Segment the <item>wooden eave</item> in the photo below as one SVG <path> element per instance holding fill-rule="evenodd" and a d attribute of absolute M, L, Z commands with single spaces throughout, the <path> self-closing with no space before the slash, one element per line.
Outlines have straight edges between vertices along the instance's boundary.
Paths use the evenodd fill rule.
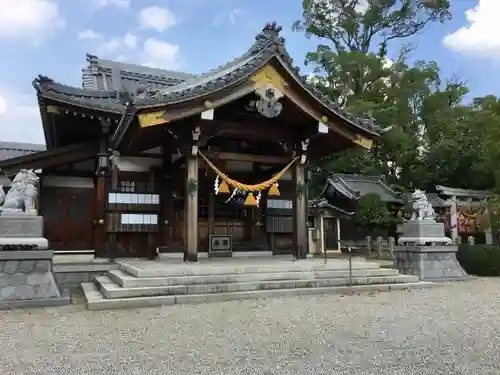
<path fill-rule="evenodd" d="M 105 119 L 110 120 L 113 128 L 117 126 L 122 116 L 123 115 L 116 112 L 107 111 L 103 109 L 99 109 L 91 108 L 77 104 L 71 103 L 71 100 L 59 101 L 56 99 L 39 96 L 39 106 L 47 149 L 57 148 L 55 129 L 50 118 L 57 116 L 65 116 L 69 118 L 76 116 L 78 116 L 92 120 L 96 120 L 95 124 L 96 128 L 99 126 L 99 120 Z"/>
<path fill-rule="evenodd" d="M 116 99 L 116 93 L 112 91 L 101 92 L 82 89 L 60 84 L 44 76 L 39 76 L 33 82 L 33 86 L 36 90 L 45 138 L 48 150 L 57 146 L 55 139 L 54 128 L 51 123 L 50 118 L 55 115 L 78 115 L 92 119 L 109 119 L 117 124 L 125 110 L 125 106 L 119 103 Z"/>
<path fill-rule="evenodd" d="M 14 175 L 21 169 L 39 169 L 55 167 L 66 164 L 76 162 L 95 157 L 99 149 L 99 145 L 97 141 L 91 141 L 58 148 L 54 148 L 44 151 L 37 152 L 27 155 L 0 161 L 0 168 L 6 175 Z"/>
<path fill-rule="evenodd" d="M 252 79 L 260 72 L 269 68 L 273 72 L 280 70 L 284 73 L 275 77 L 287 84 L 284 93 L 289 100 L 313 119 L 319 122 L 324 122 L 334 132 L 355 143 L 364 138 L 369 140 L 378 137 L 378 133 L 364 128 L 351 121 L 345 116 L 333 111 L 320 102 L 316 96 L 302 84 L 294 72 L 289 69 L 278 56 L 273 55 L 260 66 L 256 66 L 255 70 L 250 72 L 238 80 L 234 80 L 227 85 L 200 96 L 178 101 L 161 103 L 156 103 L 152 105 L 133 105 L 134 113 L 129 112 L 128 122 L 120 123 L 120 129 L 113 135 L 112 140 L 113 147 L 119 148 L 123 139 L 130 139 L 137 132 L 141 130 L 141 117 L 154 116 L 158 118 L 158 122 L 166 124 L 199 115 L 210 107 L 216 109 L 256 91 L 256 84 Z"/>

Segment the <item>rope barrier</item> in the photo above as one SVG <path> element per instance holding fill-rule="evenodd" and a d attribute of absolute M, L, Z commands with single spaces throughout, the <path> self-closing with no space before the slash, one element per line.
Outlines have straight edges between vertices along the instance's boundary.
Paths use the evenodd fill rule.
<path fill-rule="evenodd" d="M 244 184 L 229 177 L 221 171 L 200 151 L 197 152 L 206 162 L 209 167 L 223 180 L 230 186 L 241 191 L 254 192 L 264 190 L 270 187 L 281 179 L 281 178 L 300 157 L 296 157 L 278 173 L 270 179 L 266 181 L 256 184 L 251 185 L 247 184 Z"/>

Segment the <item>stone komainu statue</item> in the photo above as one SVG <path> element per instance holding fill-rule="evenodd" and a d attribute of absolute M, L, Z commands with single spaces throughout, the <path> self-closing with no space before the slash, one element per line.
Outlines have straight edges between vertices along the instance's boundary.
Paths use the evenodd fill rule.
<path fill-rule="evenodd" d="M 410 220 L 434 220 L 437 216 L 431 204 L 428 200 L 425 192 L 417 189 L 412 195 L 413 209 L 412 215 Z"/>
<path fill-rule="evenodd" d="M 37 211 L 35 207 L 36 198 L 38 194 L 38 189 L 39 177 L 31 170 L 21 169 L 12 182 L 11 188 L 4 197 L 2 206 L 0 206 L 0 210 L 2 214 L 13 213 L 24 213 L 32 215 L 36 215 Z M 0 192 L 0 205 L 2 201 Z"/>

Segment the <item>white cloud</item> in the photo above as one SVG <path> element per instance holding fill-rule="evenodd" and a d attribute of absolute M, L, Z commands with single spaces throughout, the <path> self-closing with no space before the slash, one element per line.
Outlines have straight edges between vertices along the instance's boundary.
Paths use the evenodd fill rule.
<path fill-rule="evenodd" d="M 229 19 L 232 25 L 236 25 L 237 21 L 237 17 L 242 14 L 242 10 L 240 9 L 233 9 L 229 14 Z"/>
<path fill-rule="evenodd" d="M 355 11 L 359 13 L 365 13 L 368 8 L 369 8 L 369 4 L 368 0 L 358 0 L 358 2 L 356 6 L 355 7 Z"/>
<path fill-rule="evenodd" d="M 126 33 L 122 40 L 123 40 L 124 45 L 129 48 L 133 49 L 137 47 L 138 39 L 136 36 L 130 33 Z"/>
<path fill-rule="evenodd" d="M 100 34 L 90 29 L 79 33 L 78 38 L 94 45 L 90 52 L 102 58 L 108 58 L 116 61 L 129 62 L 133 62 L 146 65 L 152 67 L 168 69 L 176 69 L 180 64 L 180 48 L 177 44 L 172 44 L 153 38 L 147 38 L 141 46 L 138 36 L 128 33 L 121 37 L 107 38 Z"/>
<path fill-rule="evenodd" d="M 144 29 L 152 29 L 161 32 L 165 31 L 179 22 L 175 14 L 169 9 L 165 7 L 152 6 L 143 9 L 139 12 L 138 17 L 138 22 L 140 27 Z"/>
<path fill-rule="evenodd" d="M 13 90 L 5 89 L 0 88 L 0 140 L 5 141 L 14 141 L 32 143 L 44 143 L 44 139 L 39 110 L 34 91 L 31 95 L 22 94 Z"/>
<path fill-rule="evenodd" d="M 228 21 L 233 25 L 237 25 L 238 19 L 243 13 L 242 9 L 236 8 L 231 10 L 227 15 L 227 13 L 223 13 L 217 14 L 212 22 L 212 26 L 216 27 L 220 26 Z"/>
<path fill-rule="evenodd" d="M 100 34 L 90 29 L 88 29 L 78 33 L 78 39 L 81 40 L 101 40 L 105 38 Z"/>
<path fill-rule="evenodd" d="M 496 32 L 498 29 L 498 16 L 500 13 L 500 0 L 479 0 L 477 5 L 473 8 L 468 9 L 465 13 L 467 21 L 467 25 L 460 28 L 445 37 L 443 40 L 444 45 L 450 49 L 461 53 L 496 58 L 500 58 L 500 34 Z"/>
<path fill-rule="evenodd" d="M 128 8 L 130 5 L 131 0 L 93 0 L 93 3 L 96 8 L 102 8 L 110 6 L 113 6 L 124 9 Z"/>
<path fill-rule="evenodd" d="M 65 22 L 59 10 L 57 2 L 52 0 L 1 0 L 0 23 L 0 38 L 23 39 L 31 41 L 32 43 L 39 44 L 44 37 L 65 26 Z"/>
<path fill-rule="evenodd" d="M 180 49 L 178 45 L 172 44 L 158 40 L 154 38 L 149 38 L 144 42 L 143 51 L 145 58 L 144 65 L 156 68 L 169 69 L 177 69 L 180 64 Z"/>
<path fill-rule="evenodd" d="M 78 35 L 78 39 L 94 43 L 94 47 L 92 48 L 92 52 L 99 56 L 105 57 L 114 58 L 118 55 L 122 56 L 136 49 L 139 41 L 137 37 L 131 33 L 127 33 L 121 37 L 115 37 L 107 38 L 100 34 L 90 29 L 82 31 Z"/>

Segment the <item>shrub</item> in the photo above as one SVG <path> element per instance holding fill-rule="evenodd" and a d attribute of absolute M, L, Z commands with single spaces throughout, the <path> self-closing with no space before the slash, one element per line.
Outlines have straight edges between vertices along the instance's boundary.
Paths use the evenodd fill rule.
<path fill-rule="evenodd" d="M 457 254 L 457 259 L 466 272 L 471 275 L 482 276 L 500 276 L 500 246 L 492 245 L 485 245 L 479 244 L 477 245 L 460 245 Z"/>

